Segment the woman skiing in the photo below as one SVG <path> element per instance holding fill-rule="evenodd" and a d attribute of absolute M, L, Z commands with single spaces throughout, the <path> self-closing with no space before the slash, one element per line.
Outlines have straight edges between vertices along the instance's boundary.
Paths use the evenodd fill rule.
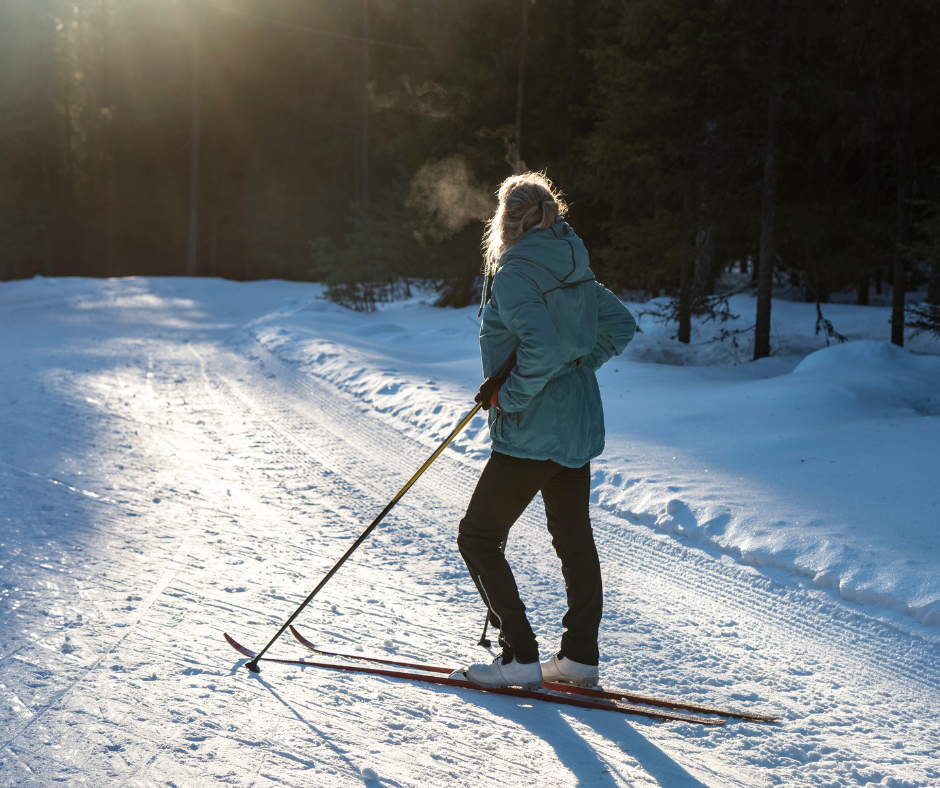
<path fill-rule="evenodd" d="M 602 614 L 602 580 L 589 516 L 590 460 L 603 452 L 605 435 L 602 405 L 595 371 L 625 348 L 637 329 L 634 317 L 612 293 L 594 280 L 585 246 L 562 217 L 567 207 L 544 174 L 530 173 L 510 177 L 499 186 L 499 205 L 487 229 L 480 343 L 485 381 L 475 399 L 487 410 L 493 450 L 459 526 L 457 545 L 489 612 L 491 626 L 498 628 L 502 653 L 490 664 L 473 664 L 465 671 L 468 679 L 483 686 L 537 688 L 544 679 L 588 686 L 598 683 L 598 630 Z M 568 605 L 559 652 L 540 665 L 538 646 L 502 547 L 511 527 L 539 490 L 543 496 L 549 533 L 562 565 Z M 492 276 L 492 296 L 487 303 L 487 284 Z"/>

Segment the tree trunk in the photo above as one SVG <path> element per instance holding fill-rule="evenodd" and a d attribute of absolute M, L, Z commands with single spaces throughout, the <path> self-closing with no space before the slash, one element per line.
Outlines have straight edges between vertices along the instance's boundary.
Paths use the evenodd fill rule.
<path fill-rule="evenodd" d="M 934 261 L 931 266 L 931 276 L 929 280 L 927 299 L 929 303 L 940 305 L 940 262 Z"/>
<path fill-rule="evenodd" d="M 685 244 L 683 251 L 680 273 L 678 340 L 689 345 L 691 337 L 691 317 L 694 267 L 694 244 L 690 238 L 690 242 Z M 691 234 L 694 226 L 693 219 L 693 200 L 691 186 L 688 186 L 684 199 L 684 214 L 683 219 L 688 229 L 684 235 Z"/>
<path fill-rule="evenodd" d="M 815 269 L 815 264 L 813 240 L 808 234 L 804 244 L 803 254 L 804 260 L 803 264 L 804 278 L 804 301 L 810 303 L 818 301 L 818 275 Z M 815 211 L 814 205 L 816 200 L 816 170 L 817 162 L 814 148 L 813 154 L 810 156 L 806 176 L 806 187 L 805 198 L 807 209 L 811 214 Z"/>
<path fill-rule="evenodd" d="M 521 36 L 519 46 L 519 59 L 517 93 L 515 140 L 515 174 L 521 174 L 525 165 L 521 156 L 521 141 L 523 98 L 526 50 L 528 35 L 528 8 L 529 0 L 522 0 Z"/>
<path fill-rule="evenodd" d="M 43 227 L 43 234 L 40 272 L 43 277 L 55 277 L 55 272 L 51 232 L 52 232 L 54 218 L 49 169 L 48 163 L 44 160 L 42 165 L 43 177 L 43 193 L 46 210 L 46 221 Z"/>
<path fill-rule="evenodd" d="M 899 125 L 897 150 L 898 160 L 896 234 L 894 261 L 891 330 L 891 343 L 903 347 L 904 342 L 906 277 L 906 248 L 908 244 L 910 208 L 913 175 L 911 162 L 910 123 L 912 107 L 912 91 L 913 71 L 912 54 L 908 35 L 904 37 L 907 41 L 903 73 L 903 88 L 901 114 Z"/>
<path fill-rule="evenodd" d="M 114 245 L 114 216 L 113 113 L 111 83 L 110 25 L 108 0 L 101 0 L 100 13 L 101 35 L 101 95 L 100 99 L 101 115 L 101 165 L 100 170 L 101 184 L 100 227 L 103 264 L 106 276 L 112 277 L 117 275 Z"/>
<path fill-rule="evenodd" d="M 369 45 L 369 0 L 362 0 L 362 26 L 360 56 L 358 158 L 358 199 L 361 223 L 360 228 L 363 237 L 365 256 L 369 255 L 369 156 Z"/>
<path fill-rule="evenodd" d="M 857 282 L 857 305 L 869 305 L 869 295 L 871 280 L 870 272 L 868 270 L 864 270 L 859 274 Z"/>
<path fill-rule="evenodd" d="M 219 224 L 219 211 L 216 207 L 212 212 L 210 244 L 210 268 L 209 275 L 214 277 L 218 276 L 218 246 Z"/>
<path fill-rule="evenodd" d="M 716 229 L 714 225 L 709 224 L 704 226 L 700 226 L 696 234 L 696 243 L 694 267 L 694 292 L 700 296 L 714 295 L 715 284 L 714 269 L 714 258 Z"/>
<path fill-rule="evenodd" d="M 43 41 L 48 47 L 46 55 L 46 67 L 43 72 L 43 111 L 40 116 L 45 127 L 41 132 L 41 169 L 43 204 L 43 224 L 39 271 L 44 276 L 51 277 L 56 275 L 57 231 L 61 212 L 56 210 L 60 202 L 62 174 L 59 163 L 60 159 L 55 133 L 58 124 L 55 93 L 56 67 L 55 44 L 50 36 Z M 66 151 L 71 153 L 71 124 L 68 117 L 70 101 L 68 92 L 71 88 L 72 78 L 69 74 L 64 83 L 66 92 L 65 105 L 66 118 L 64 123 Z M 14 263 L 13 276 L 17 277 L 18 271 Z M 46 28 L 46 19 L 42 23 Z"/>
<path fill-rule="evenodd" d="M 432 0 L 432 30 L 433 40 L 432 44 L 433 60 L 433 64 L 435 71 L 439 71 L 441 59 L 440 55 L 441 53 L 440 27 L 439 0 Z"/>
<path fill-rule="evenodd" d="M 815 286 L 814 273 L 814 261 L 812 247 L 807 243 L 804 249 L 803 262 L 804 280 L 803 286 L 804 298 L 805 303 L 814 303 L 817 299 L 817 291 Z"/>
<path fill-rule="evenodd" d="M 577 80 L 577 65 L 575 47 L 574 22 L 573 17 L 574 12 L 575 0 L 567 0 L 565 12 L 565 101 L 562 125 L 562 158 L 570 156 L 572 149 L 573 126 L 572 121 L 572 110 L 574 106 L 575 92 Z M 573 164 L 569 163 L 567 174 L 571 177 Z"/>
<path fill-rule="evenodd" d="M 867 176 L 865 208 L 866 225 L 873 226 L 875 222 L 877 197 L 877 185 L 875 151 L 875 145 L 870 143 L 867 147 L 866 156 L 866 166 Z M 857 284 L 857 305 L 870 305 L 870 295 L 872 272 L 877 270 L 877 250 L 875 255 L 868 257 L 859 273 Z"/>
<path fill-rule="evenodd" d="M 198 276 L 198 226 L 199 218 L 200 118 L 201 104 L 200 89 L 200 48 L 198 26 L 194 17 L 193 22 L 192 64 L 191 157 L 190 202 L 186 275 L 191 276 Z"/>
<path fill-rule="evenodd" d="M 772 67 L 774 71 L 768 98 L 768 114 L 761 210 L 761 228 L 754 354 L 754 360 L 770 356 L 771 308 L 774 260 L 774 225 L 777 200 L 777 167 L 780 101 L 780 87 L 777 76 L 780 66 L 786 14 L 786 0 L 778 0 L 777 6 Z"/>
<path fill-rule="evenodd" d="M 695 244 L 694 278 L 693 287 L 693 301 L 713 294 L 715 285 L 714 260 L 716 229 L 711 212 L 710 198 L 718 123 L 715 119 L 705 123 L 704 143 L 701 153 L 698 194 L 697 227 L 694 240 Z"/>

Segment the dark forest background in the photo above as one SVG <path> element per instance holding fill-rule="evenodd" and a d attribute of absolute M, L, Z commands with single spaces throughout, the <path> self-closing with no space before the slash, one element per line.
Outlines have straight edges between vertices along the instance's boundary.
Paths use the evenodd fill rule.
<path fill-rule="evenodd" d="M 360 309 L 407 291 L 410 279 L 432 281 L 445 305 L 466 305 L 478 297 L 482 222 L 495 208 L 495 185 L 520 167 L 545 171 L 569 198 L 571 222 L 588 245 L 597 277 L 613 290 L 672 295 L 679 340 L 688 341 L 690 317 L 716 309 L 715 283 L 724 271 L 737 270 L 758 295 L 755 353 L 763 356 L 772 289 L 783 284 L 818 304 L 851 291 L 862 305 L 875 293 L 893 294 L 893 341 L 902 344 L 906 291 L 927 289 L 927 301 L 908 309 L 908 324 L 937 319 L 940 302 L 940 4 L 922 0 L 307 0 L 0 0 L 0 279 L 46 276 L 192 275 L 325 281 L 333 297 Z"/>

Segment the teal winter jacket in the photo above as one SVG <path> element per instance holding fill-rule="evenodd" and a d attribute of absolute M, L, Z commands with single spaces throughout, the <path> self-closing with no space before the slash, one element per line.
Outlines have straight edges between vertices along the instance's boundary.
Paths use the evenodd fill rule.
<path fill-rule="evenodd" d="M 480 341 L 484 377 L 500 376 L 515 351 L 517 361 L 498 395 L 498 406 L 487 411 L 493 450 L 515 457 L 552 460 L 568 467 L 580 467 L 603 451 L 605 439 L 603 409 L 595 371 L 615 355 L 621 354 L 636 332 L 635 318 L 619 299 L 594 279 L 586 248 L 566 222 L 560 219 L 547 230 L 530 229 L 502 255 L 496 266 L 491 298 L 484 308 Z"/>

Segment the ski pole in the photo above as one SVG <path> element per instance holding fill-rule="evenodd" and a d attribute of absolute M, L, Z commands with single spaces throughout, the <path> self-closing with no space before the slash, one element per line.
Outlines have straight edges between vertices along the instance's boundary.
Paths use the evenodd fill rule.
<path fill-rule="evenodd" d="M 478 645 L 488 649 L 491 645 L 491 641 L 486 636 L 489 622 L 490 612 L 489 606 L 487 606 L 486 619 L 485 617 L 483 632 L 479 641 L 478 640 Z M 508 539 L 508 533 L 507 536 L 503 541 L 500 547 L 501 552 L 505 555 L 506 546 Z"/>
<path fill-rule="evenodd" d="M 355 551 L 411 487 L 477 413 L 482 405 L 478 403 L 456 426 L 444 441 L 432 454 L 361 535 L 356 540 L 330 570 L 301 604 L 287 620 L 268 643 L 245 667 L 252 672 L 259 673 L 260 669 L 258 662 L 270 647 L 313 599 L 343 564 Z"/>

